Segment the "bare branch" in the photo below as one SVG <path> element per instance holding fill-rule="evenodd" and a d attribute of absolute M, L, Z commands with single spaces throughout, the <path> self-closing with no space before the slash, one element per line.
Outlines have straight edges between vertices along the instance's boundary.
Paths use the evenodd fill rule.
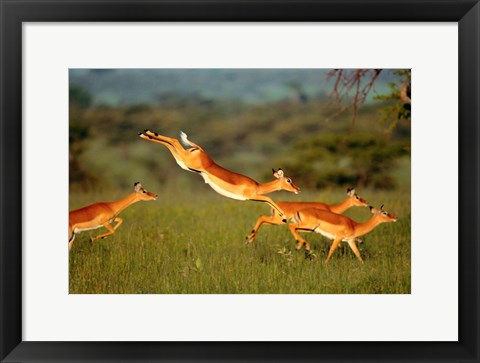
<path fill-rule="evenodd" d="M 345 98 L 348 98 L 353 90 L 353 98 L 351 102 L 343 106 L 341 112 L 348 109 L 352 109 L 352 127 L 353 127 L 358 110 L 361 104 L 365 103 L 369 93 L 372 90 L 377 79 L 382 70 L 380 69 L 355 69 L 351 70 L 333 69 L 327 73 L 327 82 L 334 78 L 336 79 L 329 95 L 335 99 L 338 103 L 342 104 Z"/>

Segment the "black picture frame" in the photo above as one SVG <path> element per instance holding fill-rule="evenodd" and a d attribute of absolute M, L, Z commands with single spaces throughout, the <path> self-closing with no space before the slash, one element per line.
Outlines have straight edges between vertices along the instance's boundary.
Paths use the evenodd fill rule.
<path fill-rule="evenodd" d="M 84 0 L 66 1 L 0 0 L 1 24 L 1 42 L 0 135 L 1 139 L 0 190 L 1 215 L 0 220 L 1 247 L 0 276 L 0 358 L 2 362 L 97 361 L 151 362 L 241 361 L 411 361 L 476 362 L 480 361 L 479 330 L 479 210 L 479 128 L 480 6 L 478 1 L 468 0 L 377 1 L 373 0 L 359 1 L 348 0 L 332 1 L 237 0 L 229 1 L 212 0 L 160 1 L 156 0 L 92 1 Z M 344 22 L 459 22 L 459 176 L 459 342 L 42 342 L 22 341 L 22 87 L 22 22 L 100 22 L 114 22 L 176 21 L 271 22 L 313 21 Z"/>

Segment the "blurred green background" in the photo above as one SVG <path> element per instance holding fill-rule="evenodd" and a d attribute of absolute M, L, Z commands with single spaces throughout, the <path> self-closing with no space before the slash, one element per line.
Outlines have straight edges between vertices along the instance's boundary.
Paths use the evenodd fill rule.
<path fill-rule="evenodd" d="M 329 97 L 334 81 L 326 76 L 329 70 L 317 69 L 114 69 L 70 69 L 70 185 L 72 190 L 129 189 L 134 181 L 140 181 L 152 190 L 170 183 L 199 183 L 197 176 L 182 172 L 165 148 L 144 141 L 137 137 L 137 132 L 146 128 L 171 137 L 178 137 L 180 130 L 186 132 L 191 140 L 200 145 L 221 165 L 233 171 L 246 174 L 259 181 L 271 180 L 271 168 L 283 168 L 300 187 L 310 189 L 331 188 L 353 186 L 380 189 L 410 189 L 410 119 L 400 117 L 397 108 L 398 101 L 391 97 L 401 78 L 395 70 L 382 70 L 364 104 L 359 107 L 352 123 L 352 111 L 339 112 L 344 106 L 338 104 Z"/>

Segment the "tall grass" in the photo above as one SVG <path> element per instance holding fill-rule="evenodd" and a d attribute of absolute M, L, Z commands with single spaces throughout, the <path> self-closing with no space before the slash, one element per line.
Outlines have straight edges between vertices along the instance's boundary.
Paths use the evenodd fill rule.
<path fill-rule="evenodd" d="M 410 263 L 410 191 L 380 192 L 369 190 L 357 192 L 374 206 L 384 204 L 387 211 L 399 216 L 399 222 L 381 225 L 363 238 L 364 243 L 358 246 L 366 263 L 360 264 L 346 243 L 337 250 L 328 265 L 323 264 L 331 242 L 320 235 L 311 233 L 303 234 L 314 250 L 313 259 L 306 259 L 304 253 L 295 251 L 295 242 L 286 226 L 263 225 L 252 245 L 245 245 L 245 238 L 260 215 L 271 213 L 265 204 L 247 201 L 241 202 L 221 197 L 199 181 L 194 188 L 184 188 L 181 183 L 152 191 L 160 195 L 157 201 L 136 203 L 121 214 L 125 222 L 112 237 L 90 243 L 89 237 L 102 232 L 96 230 L 79 234 L 70 253 L 69 270 L 70 294 L 179 294 L 183 293 L 196 294 L 290 294 L 375 294 L 379 293 L 400 294 L 410 293 L 411 286 Z M 320 192 L 303 192 L 297 197 L 283 191 L 272 195 L 275 200 L 319 200 L 336 204 L 345 197 L 345 190 Z M 100 200 L 110 201 L 128 194 L 117 191 L 105 194 L 74 192 L 70 194 L 70 208 L 74 209 Z M 350 209 L 346 214 L 358 221 L 365 221 L 371 216 L 367 208 Z"/>

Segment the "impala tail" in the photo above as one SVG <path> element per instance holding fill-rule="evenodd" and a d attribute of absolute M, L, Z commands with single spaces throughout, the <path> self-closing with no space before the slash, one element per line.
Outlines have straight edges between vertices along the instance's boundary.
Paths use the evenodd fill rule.
<path fill-rule="evenodd" d="M 198 149 L 202 150 L 202 148 L 198 145 L 189 140 L 188 141 L 188 137 L 186 133 L 182 131 L 180 131 L 180 138 L 181 142 L 184 146 L 192 148 L 188 151 L 192 151 Z"/>

